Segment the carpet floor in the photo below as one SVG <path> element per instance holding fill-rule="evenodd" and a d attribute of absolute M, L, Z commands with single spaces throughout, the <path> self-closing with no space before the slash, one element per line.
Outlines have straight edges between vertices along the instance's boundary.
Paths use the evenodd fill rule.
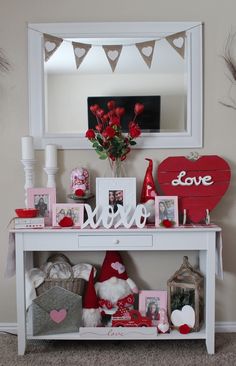
<path fill-rule="evenodd" d="M 29 341 L 27 347 L 27 353 L 23 356 L 17 356 L 17 337 L 9 335 L 0 335 L 0 366 L 7 366 L 66 366 L 129 366 L 133 365 L 138 366 L 152 366 L 156 365 L 161 366 L 203 366 L 207 365 L 226 366 L 236 366 L 236 334 L 225 334 L 221 333 L 216 335 L 216 351 L 215 355 L 208 355 L 206 349 L 204 340 L 176 341 L 91 341 Z"/>

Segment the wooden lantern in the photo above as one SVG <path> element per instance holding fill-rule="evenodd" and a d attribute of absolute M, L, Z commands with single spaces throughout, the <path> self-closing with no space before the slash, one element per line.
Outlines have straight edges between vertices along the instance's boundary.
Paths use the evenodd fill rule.
<path fill-rule="evenodd" d="M 204 313 L 204 276 L 198 271 L 193 268 L 190 264 L 187 256 L 184 256 L 182 265 L 167 282 L 168 292 L 168 314 L 170 319 L 172 311 L 177 310 L 175 309 L 181 310 L 183 306 L 188 305 L 192 306 L 195 312 L 195 324 L 193 330 L 199 331 L 203 321 Z"/>

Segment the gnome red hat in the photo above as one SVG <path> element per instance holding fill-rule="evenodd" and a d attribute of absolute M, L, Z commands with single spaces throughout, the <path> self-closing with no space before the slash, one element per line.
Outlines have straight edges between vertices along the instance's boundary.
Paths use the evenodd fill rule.
<path fill-rule="evenodd" d="M 93 266 L 91 271 L 85 295 L 83 299 L 83 308 L 86 309 L 95 309 L 99 308 L 98 300 L 94 286 L 94 270 Z"/>
<path fill-rule="evenodd" d="M 129 278 L 126 272 L 126 270 L 119 252 L 115 251 L 107 251 L 103 262 L 99 278 L 98 277 L 98 282 L 103 282 L 108 280 L 113 277 L 120 279 L 125 280 L 132 291 L 132 292 L 137 293 L 138 291 L 137 287 L 133 280 Z"/>
<path fill-rule="evenodd" d="M 103 282 L 110 279 L 111 277 L 115 277 L 120 279 L 127 280 L 128 278 L 122 259 L 118 251 L 107 251 L 102 266 L 100 274 L 98 280 L 98 282 Z"/>
<path fill-rule="evenodd" d="M 153 162 L 151 159 L 145 158 L 145 160 L 149 161 L 149 164 L 147 168 L 143 183 L 143 185 L 141 193 L 141 198 L 140 203 L 145 203 L 150 200 L 155 200 L 155 196 L 158 194 L 156 194 L 155 185 L 152 173 L 153 167 Z"/>

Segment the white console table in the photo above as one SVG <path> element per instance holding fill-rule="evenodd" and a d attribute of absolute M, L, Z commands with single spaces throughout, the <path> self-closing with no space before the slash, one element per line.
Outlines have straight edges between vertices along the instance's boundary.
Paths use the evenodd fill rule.
<path fill-rule="evenodd" d="M 18 325 L 18 354 L 22 356 L 25 352 L 27 339 L 76 339 L 80 340 L 87 339 L 153 339 L 159 340 L 188 339 L 205 339 L 207 350 L 209 354 L 213 354 L 215 346 L 215 268 L 217 235 L 220 235 L 221 228 L 213 225 L 208 226 L 196 226 L 182 227 L 167 229 L 162 228 L 128 229 L 85 229 L 81 230 L 77 229 L 55 229 L 51 228 L 23 230 L 12 230 L 15 234 L 16 256 L 17 313 Z M 42 251 L 103 251 L 106 250 L 145 251 L 199 251 L 199 258 L 200 270 L 205 276 L 205 320 L 204 325 L 200 331 L 183 335 L 176 331 L 171 331 L 171 334 L 149 334 L 147 327 L 145 336 L 136 336 L 134 332 L 125 332 L 114 330 L 119 328 L 82 328 L 80 332 L 74 333 L 57 334 L 48 336 L 34 336 L 27 334 L 26 327 L 25 284 L 25 270 L 32 266 L 32 253 Z"/>

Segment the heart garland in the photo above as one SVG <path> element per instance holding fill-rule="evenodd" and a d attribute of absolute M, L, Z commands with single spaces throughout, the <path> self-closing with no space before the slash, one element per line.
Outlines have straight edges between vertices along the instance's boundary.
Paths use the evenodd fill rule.
<path fill-rule="evenodd" d="M 76 42 L 72 42 L 76 64 L 77 70 L 86 56 L 91 47 L 92 47 L 91 44 L 87 44 Z"/>
<path fill-rule="evenodd" d="M 104 50 L 109 63 L 111 67 L 113 72 L 114 72 L 115 69 L 121 53 L 123 46 L 121 45 L 104 45 L 102 46 Z"/>
<path fill-rule="evenodd" d="M 44 34 L 44 45 L 45 57 L 45 61 L 46 63 L 49 59 L 54 53 L 56 51 L 63 41 L 63 39 L 47 34 Z"/>
<path fill-rule="evenodd" d="M 138 49 L 140 53 L 140 54 L 145 62 L 149 68 L 151 67 L 153 56 L 155 44 L 156 41 L 154 39 L 153 41 L 149 41 L 138 43 L 135 44 Z"/>

